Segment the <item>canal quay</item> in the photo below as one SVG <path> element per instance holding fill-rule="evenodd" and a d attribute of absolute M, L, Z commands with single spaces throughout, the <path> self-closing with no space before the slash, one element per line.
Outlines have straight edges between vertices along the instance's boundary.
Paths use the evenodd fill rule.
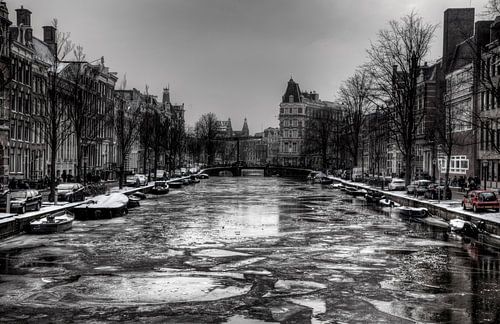
<path fill-rule="evenodd" d="M 164 196 L 150 196 L 124 217 L 92 221 L 75 221 L 72 229 L 67 232 L 44 236 L 20 235 L 0 241 L 0 319 L 7 322 L 67 323 L 110 322 L 196 323 L 496 323 L 500 322 L 499 290 L 500 252 L 448 234 L 445 229 L 404 221 L 388 208 L 374 209 L 361 199 L 349 197 L 342 192 L 300 181 L 276 177 L 212 177 L 198 184 L 175 190 Z"/>

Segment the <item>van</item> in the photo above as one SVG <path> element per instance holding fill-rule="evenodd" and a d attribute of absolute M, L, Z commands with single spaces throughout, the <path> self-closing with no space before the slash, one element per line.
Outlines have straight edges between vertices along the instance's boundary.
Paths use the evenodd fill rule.
<path fill-rule="evenodd" d="M 357 168 L 353 168 L 352 175 L 352 181 L 357 182 L 361 182 L 363 178 L 363 175 L 362 168 L 356 167 Z"/>

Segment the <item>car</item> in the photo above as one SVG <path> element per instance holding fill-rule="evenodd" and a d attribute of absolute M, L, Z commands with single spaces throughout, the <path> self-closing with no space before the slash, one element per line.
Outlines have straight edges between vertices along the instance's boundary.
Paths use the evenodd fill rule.
<path fill-rule="evenodd" d="M 406 189 L 405 180 L 401 179 L 393 178 L 391 182 L 388 185 L 388 190 L 404 190 Z"/>
<path fill-rule="evenodd" d="M 127 186 L 136 187 L 140 186 L 139 181 L 139 179 L 134 175 L 130 175 L 126 177 L 125 181 L 125 185 Z"/>
<path fill-rule="evenodd" d="M 148 183 L 148 178 L 143 174 L 135 174 L 134 176 L 138 178 L 139 180 L 139 185 L 142 186 L 147 185 Z"/>
<path fill-rule="evenodd" d="M 432 183 L 428 185 L 427 189 L 424 194 L 425 198 L 437 200 L 437 199 L 446 200 L 450 200 L 452 197 L 452 193 L 450 188 L 448 186 L 446 189 L 446 194 L 442 194 L 444 193 L 444 186 L 445 185 Z"/>
<path fill-rule="evenodd" d="M 407 186 L 406 191 L 407 189 L 407 194 L 418 195 L 416 196 L 424 195 L 427 190 L 428 186 L 432 183 L 430 180 L 416 180 L 411 183 L 411 184 Z"/>
<path fill-rule="evenodd" d="M 29 210 L 40 210 L 42 203 L 42 195 L 36 190 L 29 189 L 25 190 L 16 190 L 11 192 L 11 200 L 10 198 L 11 211 L 16 211 L 21 214 L 22 214 Z"/>
<path fill-rule="evenodd" d="M 142 174 L 133 174 L 135 175 L 130 175 L 126 177 L 125 185 L 128 186 L 137 187 L 145 185 L 147 185 L 148 181 L 146 176 Z"/>
<path fill-rule="evenodd" d="M 81 201 L 85 200 L 85 196 L 84 191 L 85 187 L 79 183 L 61 183 L 56 188 L 57 197 L 58 201 L 69 201 L 67 202 Z"/>
<path fill-rule="evenodd" d="M 462 202 L 462 206 L 464 210 L 471 208 L 476 212 L 481 209 L 492 209 L 497 212 L 500 210 L 500 203 L 496 195 L 493 191 L 489 190 L 473 190 L 464 195 Z"/>

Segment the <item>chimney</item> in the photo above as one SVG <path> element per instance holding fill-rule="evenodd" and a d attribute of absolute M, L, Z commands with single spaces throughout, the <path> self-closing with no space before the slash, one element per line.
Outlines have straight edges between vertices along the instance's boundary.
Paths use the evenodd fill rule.
<path fill-rule="evenodd" d="M 23 8 L 23 6 L 22 5 L 20 9 L 16 9 L 17 17 L 17 25 L 19 26 L 23 25 L 24 26 L 31 26 L 31 11 L 27 9 Z"/>
<path fill-rule="evenodd" d="M 56 50 L 56 28 L 52 26 L 43 26 L 43 41 L 48 45 L 51 50 L 52 54 L 55 54 Z"/>
<path fill-rule="evenodd" d="M 448 71 L 450 61 L 457 45 L 472 37 L 474 32 L 474 8 L 449 8 L 444 13 L 443 36 L 443 65 L 445 72 Z"/>

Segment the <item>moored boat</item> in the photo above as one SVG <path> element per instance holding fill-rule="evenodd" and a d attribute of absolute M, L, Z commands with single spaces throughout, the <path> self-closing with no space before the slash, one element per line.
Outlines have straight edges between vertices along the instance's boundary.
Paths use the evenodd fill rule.
<path fill-rule="evenodd" d="M 45 234 L 62 232 L 68 230 L 72 228 L 72 224 L 75 217 L 71 212 L 65 210 L 44 217 L 37 220 L 32 220 L 29 225 L 28 232 L 34 234 Z"/>
<path fill-rule="evenodd" d="M 403 217 L 422 218 L 427 216 L 428 212 L 427 208 L 422 208 L 405 206 L 396 207 L 399 214 L 399 216 Z"/>
<path fill-rule="evenodd" d="M 451 232 L 456 233 L 460 235 L 467 236 L 473 238 L 477 238 L 479 233 L 479 231 L 476 225 L 469 221 L 464 220 L 456 218 L 449 221 L 450 230 Z"/>
<path fill-rule="evenodd" d="M 140 205 L 140 201 L 141 199 L 139 197 L 132 195 L 127 198 L 129 199 L 127 204 L 127 208 L 132 208 L 141 206 Z"/>
<path fill-rule="evenodd" d="M 354 187 L 346 187 L 346 193 L 355 197 L 361 197 L 366 195 L 367 194 L 367 190 L 363 189 L 359 189 Z"/>
<path fill-rule="evenodd" d="M 120 216 L 122 216 L 128 212 L 127 206 L 129 198 L 125 195 L 121 193 L 112 193 L 110 194 L 97 196 L 85 203 L 74 207 L 73 211 L 77 219 L 93 219 L 110 218 Z"/>
<path fill-rule="evenodd" d="M 369 191 L 365 194 L 365 198 L 368 203 L 378 203 L 381 199 L 385 198 L 385 197 L 382 192 L 371 190 L 367 190 Z"/>
<path fill-rule="evenodd" d="M 383 198 L 378 201 L 378 204 L 383 207 L 398 207 L 401 205 L 387 198 Z"/>
<path fill-rule="evenodd" d="M 169 187 L 174 188 L 181 188 L 183 186 L 183 182 L 180 180 L 175 180 L 173 181 L 172 181 L 168 183 Z"/>
<path fill-rule="evenodd" d="M 144 192 L 136 191 L 138 192 L 134 192 L 131 196 L 138 197 L 136 198 L 142 199 L 140 200 L 146 199 L 146 194 L 142 193 Z M 129 197 L 130 199 L 130 196 Z"/>
<path fill-rule="evenodd" d="M 165 181 L 156 181 L 154 186 L 151 189 L 151 193 L 156 195 L 160 195 L 167 194 L 169 191 L 169 184 Z"/>
<path fill-rule="evenodd" d="M 332 184 L 328 187 L 331 189 L 339 189 L 344 188 L 344 185 L 341 183 L 336 183 Z"/>

